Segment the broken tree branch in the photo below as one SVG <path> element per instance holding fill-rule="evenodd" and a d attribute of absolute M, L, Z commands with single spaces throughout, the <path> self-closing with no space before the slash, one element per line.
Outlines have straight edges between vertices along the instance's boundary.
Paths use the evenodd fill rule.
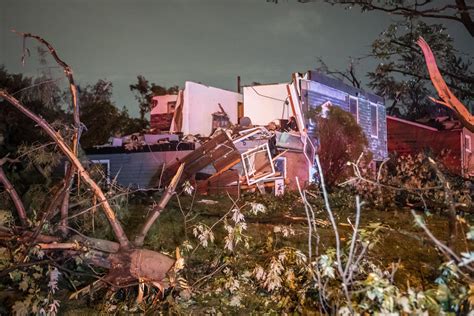
<path fill-rule="evenodd" d="M 22 226 L 26 227 L 28 224 L 26 213 L 26 211 L 20 197 L 14 187 L 9 180 L 6 175 L 3 169 L 3 165 L 8 161 L 15 161 L 4 156 L 0 161 L 0 183 L 2 183 L 5 188 L 15 206 L 20 221 Z"/>
<path fill-rule="evenodd" d="M 93 193 L 98 199 L 102 203 L 102 207 L 107 218 L 113 230 L 115 236 L 122 248 L 130 248 L 131 245 L 121 225 L 115 215 L 115 213 L 108 202 L 103 192 L 94 180 L 90 176 L 76 156 L 65 142 L 60 134 L 51 127 L 51 125 L 42 118 L 32 112 L 23 105 L 14 97 L 4 90 L 0 90 L 0 97 L 5 99 L 22 113 L 35 122 L 56 142 L 58 146 L 65 155 L 78 171 L 79 175 L 85 183 L 89 186 Z"/>
<path fill-rule="evenodd" d="M 417 42 L 423 52 L 429 74 L 432 82 L 439 95 L 443 102 L 441 104 L 445 105 L 454 111 L 462 122 L 464 126 L 472 132 L 474 132 L 474 117 L 461 102 L 451 91 L 444 80 L 439 70 L 433 53 L 430 47 L 426 41 L 421 37 L 420 37 Z"/>
<path fill-rule="evenodd" d="M 145 237 L 153 224 L 166 206 L 170 199 L 174 193 L 177 185 L 178 184 L 184 169 L 184 163 L 180 165 L 180 166 L 175 175 L 172 179 L 169 185 L 165 191 L 158 204 L 155 206 L 143 225 L 140 229 L 139 232 L 135 238 L 134 242 L 135 246 L 139 247 L 143 245 Z"/>
<path fill-rule="evenodd" d="M 454 21 L 462 24 L 472 37 L 474 37 L 474 22 L 472 19 L 470 14 L 474 11 L 474 6 L 467 5 L 465 0 L 454 0 L 455 4 L 447 4 L 437 0 L 436 3 L 440 3 L 439 7 L 433 4 L 436 1 L 426 0 L 420 2 L 415 1 L 416 5 L 415 6 L 404 4 L 400 1 L 353 0 L 326 0 L 324 1 L 333 4 L 340 4 L 352 6 L 358 5 L 363 10 L 384 12 L 393 15 L 403 16 L 409 18 L 417 17 L 430 18 Z M 307 0 L 297 0 L 300 2 L 309 1 Z"/>
<path fill-rule="evenodd" d="M 79 143 L 81 122 L 80 121 L 79 109 L 77 93 L 77 87 L 74 80 L 72 68 L 59 57 L 54 47 L 47 41 L 41 37 L 35 34 L 18 32 L 14 30 L 12 31 L 23 37 L 24 41 L 27 38 L 31 38 L 35 39 L 45 46 L 46 46 L 52 56 L 58 65 L 62 67 L 65 74 L 69 82 L 69 88 L 71 95 L 71 101 L 73 110 L 74 132 L 72 138 L 72 153 L 77 156 Z M 68 164 L 66 173 L 64 179 L 67 186 L 65 189 L 65 193 L 62 201 L 61 210 L 61 220 L 60 229 L 65 236 L 67 233 L 67 228 L 66 230 L 69 205 L 70 191 L 74 179 L 75 171 L 75 166 L 72 164 Z"/>

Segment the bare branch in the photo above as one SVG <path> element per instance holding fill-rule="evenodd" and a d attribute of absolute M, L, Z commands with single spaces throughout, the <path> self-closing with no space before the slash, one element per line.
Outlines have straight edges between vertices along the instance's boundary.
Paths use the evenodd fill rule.
<path fill-rule="evenodd" d="M 77 93 L 77 88 L 74 80 L 72 68 L 59 57 L 54 47 L 47 41 L 41 37 L 35 34 L 18 32 L 14 30 L 12 31 L 23 37 L 24 41 L 28 38 L 34 38 L 46 47 L 59 66 L 61 66 L 69 82 L 69 88 L 71 95 L 71 101 L 73 109 L 74 131 L 72 138 L 72 151 L 77 157 L 80 134 L 80 130 L 81 126 Z M 68 185 L 63 198 L 61 209 L 61 229 L 63 234 L 67 234 L 67 229 L 63 228 L 67 226 L 67 221 L 69 205 L 69 201 L 70 189 L 74 180 L 75 170 L 76 172 L 74 165 L 68 163 L 67 167 L 67 171 L 65 175 L 65 183 Z"/>
<path fill-rule="evenodd" d="M 153 209 L 146 220 L 143 225 L 140 229 L 134 241 L 135 246 L 139 247 L 143 245 L 144 239 L 153 224 L 159 216 L 166 206 L 170 199 L 174 193 L 177 185 L 178 184 L 184 169 L 184 164 L 181 164 L 175 175 L 172 179 L 168 187 L 165 191 L 159 202 Z"/>
<path fill-rule="evenodd" d="M 17 192 L 14 187 L 9 180 L 3 170 L 2 166 L 5 162 L 7 160 L 11 160 L 5 157 L 1 159 L 0 160 L 0 183 L 2 183 L 9 195 L 16 208 L 18 216 L 23 227 L 26 227 L 28 224 L 26 213 L 24 206 Z"/>
<path fill-rule="evenodd" d="M 377 5 L 381 1 L 367 0 L 324 0 L 327 2 L 333 4 L 340 4 L 352 6 L 356 5 L 360 7 L 364 10 L 385 12 L 390 14 L 408 17 L 419 17 L 441 19 L 455 21 L 463 24 L 466 29 L 473 38 L 474 36 L 474 23 L 470 15 L 474 10 L 474 6 L 468 6 L 464 0 L 455 0 L 455 4 L 446 4 L 439 6 L 433 5 L 434 1 L 425 0 L 425 1 L 418 3 L 417 1 L 411 5 L 409 4 L 387 4 L 387 0 L 385 5 Z M 305 0 L 298 0 L 301 2 L 308 2 Z"/>

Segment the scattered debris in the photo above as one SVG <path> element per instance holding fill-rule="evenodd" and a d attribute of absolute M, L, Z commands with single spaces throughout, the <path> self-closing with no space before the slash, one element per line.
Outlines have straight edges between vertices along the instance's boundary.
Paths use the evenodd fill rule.
<path fill-rule="evenodd" d="M 323 116 L 332 105 L 344 108 L 361 120 L 361 125 L 370 140 L 369 145 L 375 160 L 382 160 L 387 156 L 386 125 L 378 123 L 386 118 L 382 98 L 342 84 L 313 71 L 303 74 L 293 73 L 291 83 L 285 83 L 244 87 L 242 94 L 187 81 L 177 95 L 154 96 L 151 117 L 151 128 L 146 135 L 135 134 L 112 140 L 105 148 L 120 146 L 132 152 L 138 152 L 157 145 L 162 147 L 161 154 L 129 158 L 130 164 L 121 159 L 120 171 L 131 168 L 134 160 L 152 159 L 158 163 L 147 162 L 137 170 L 137 178 L 145 178 L 142 173 L 155 173 L 148 182 L 148 187 L 166 187 L 181 163 L 185 165 L 181 181 L 191 181 L 199 194 L 230 194 L 238 196 L 242 190 L 266 192 L 272 190 L 274 195 L 281 195 L 287 190 L 296 190 L 295 177 L 299 179 L 301 184 L 305 186 L 312 182 L 315 174 L 314 163 L 318 146 L 316 122 L 305 115 L 310 109 L 320 108 Z M 93 159 L 108 160 L 105 155 Z M 111 170 L 120 168 L 112 166 Z"/>
<path fill-rule="evenodd" d="M 206 199 L 202 199 L 196 202 L 199 203 L 209 205 L 214 205 L 219 203 L 218 201 Z"/>

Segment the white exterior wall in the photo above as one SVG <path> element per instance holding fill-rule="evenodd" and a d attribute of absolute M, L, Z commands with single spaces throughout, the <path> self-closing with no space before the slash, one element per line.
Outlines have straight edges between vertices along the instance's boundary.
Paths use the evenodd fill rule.
<path fill-rule="evenodd" d="M 168 113 L 168 102 L 176 102 L 179 95 L 175 95 L 169 94 L 168 95 L 158 96 L 156 96 L 152 98 L 153 102 L 157 102 L 157 104 L 151 111 L 151 115 L 158 114 Z"/>
<path fill-rule="evenodd" d="M 279 84 L 263 85 L 243 87 L 244 109 L 244 116 L 249 117 L 254 125 L 267 125 L 268 123 L 277 119 L 288 119 L 291 114 L 291 108 L 289 104 L 285 104 L 285 101 L 288 101 L 287 83 L 283 83 Z"/>
<path fill-rule="evenodd" d="M 237 108 L 238 102 L 242 102 L 242 95 L 238 93 L 212 87 L 188 81 L 185 83 L 184 96 L 183 119 L 182 131 L 184 135 L 191 134 L 199 134 L 203 136 L 210 136 L 212 129 L 212 113 L 220 111 L 218 104 L 219 102 L 228 115 L 230 120 L 233 124 L 237 124 L 238 119 L 237 112 Z"/>

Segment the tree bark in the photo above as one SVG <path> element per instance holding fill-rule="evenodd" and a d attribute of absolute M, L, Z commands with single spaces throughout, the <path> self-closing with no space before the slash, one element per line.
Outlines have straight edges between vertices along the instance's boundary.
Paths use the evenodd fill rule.
<path fill-rule="evenodd" d="M 474 23 L 470 15 L 468 6 L 466 4 L 465 0 L 456 0 L 456 5 L 457 5 L 461 23 L 463 24 L 468 31 L 473 38 L 474 36 Z"/>
<path fill-rule="evenodd" d="M 28 223 L 25 209 L 20 197 L 11 183 L 4 172 L 1 163 L 0 165 L 0 181 L 4 186 L 16 208 L 18 216 L 22 226 L 25 227 L 29 224 Z"/>
<path fill-rule="evenodd" d="M 81 254 L 85 254 L 82 258 L 89 264 L 99 267 L 109 269 L 109 273 L 105 276 L 103 280 L 106 284 L 115 287 L 122 287 L 141 280 L 148 282 L 161 282 L 166 276 L 174 264 L 175 260 L 163 254 L 153 251 L 145 249 L 131 249 L 123 250 L 118 243 L 106 240 L 91 238 L 83 236 L 75 236 L 64 242 L 60 242 L 57 237 L 44 235 L 38 235 L 37 243 L 31 245 L 36 246 L 47 252 L 61 252 L 66 256 L 73 256 Z M 14 234 L 7 228 L 0 226 L 0 239 L 27 243 L 33 232 L 23 232 L 19 236 Z"/>

